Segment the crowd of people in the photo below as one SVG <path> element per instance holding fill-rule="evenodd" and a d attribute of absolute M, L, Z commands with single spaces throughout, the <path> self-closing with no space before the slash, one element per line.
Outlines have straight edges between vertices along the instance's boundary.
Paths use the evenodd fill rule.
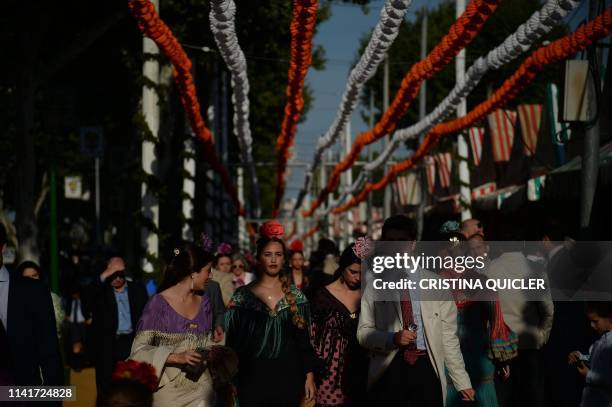
<path fill-rule="evenodd" d="M 225 242 L 217 246 L 204 234 L 199 241 L 179 243 L 173 250 L 155 292 L 148 293 L 143 284 L 129 277 L 123 257 L 110 256 L 104 270 L 86 291 L 74 289 L 62 300 L 39 281 L 45 274 L 35 262 L 24 262 L 10 272 L 2 265 L 0 272 L 0 385 L 64 385 L 64 362 L 76 370 L 92 364 L 95 368 L 99 406 L 236 406 L 246 407 L 357 406 L 612 406 L 612 302 L 586 302 L 555 301 L 549 296 L 536 301 L 506 297 L 503 293 L 486 301 L 475 301 L 459 290 L 451 290 L 444 299 L 423 299 L 413 290 L 396 290 L 396 297 L 382 301 L 375 295 L 362 266 L 374 248 L 368 237 L 360 237 L 340 253 L 334 241 L 322 239 L 307 261 L 302 242 L 285 243 L 283 226 L 274 220 L 261 225 L 254 255 L 238 252 Z M 488 257 L 485 269 L 458 273 L 454 269 L 418 270 L 417 276 L 444 276 L 454 278 L 523 277 L 537 273 L 550 280 L 558 279 L 572 251 L 561 242 L 566 238 L 559 224 L 553 222 L 541 233 L 541 257 L 535 258 L 525 253 L 520 244 L 510 245 L 502 254 Z M 449 221 L 439 231 L 440 250 L 448 256 L 489 253 L 484 224 L 475 218 L 460 223 Z M 413 251 L 417 233 L 413 219 L 401 214 L 385 219 L 380 240 L 386 242 L 406 242 L 405 251 Z M 505 226 L 503 239 L 520 243 L 519 224 Z M 6 244 L 6 232 L 0 224 L 0 249 Z"/>

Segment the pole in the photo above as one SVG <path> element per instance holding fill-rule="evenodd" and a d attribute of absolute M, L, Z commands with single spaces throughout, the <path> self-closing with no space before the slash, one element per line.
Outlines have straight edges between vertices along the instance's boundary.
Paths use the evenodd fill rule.
<path fill-rule="evenodd" d="M 384 61 L 383 91 L 383 112 L 387 112 L 389 105 L 389 54 L 387 54 Z M 391 208 L 392 190 L 390 185 L 386 185 L 384 192 L 384 219 L 390 217 L 391 213 Z M 385 148 L 390 142 L 390 135 L 387 134 L 385 137 Z M 390 163 L 386 163 L 385 168 L 385 172 L 387 172 Z"/>
<path fill-rule="evenodd" d="M 59 294 L 59 278 L 58 255 L 58 241 L 57 218 L 57 180 L 55 159 L 53 156 L 50 171 L 50 267 L 51 271 L 50 275 L 51 277 L 50 282 L 52 291 Z"/>
<path fill-rule="evenodd" d="M 238 218 L 238 231 L 239 237 L 238 241 L 240 250 L 244 251 L 248 249 L 248 239 L 246 231 L 246 221 L 243 215 Z M 237 167 L 237 188 L 238 198 L 241 203 L 244 204 L 244 167 Z"/>
<path fill-rule="evenodd" d="M 96 155 L 95 160 L 95 207 L 96 229 L 96 241 L 98 245 L 102 244 L 101 234 L 100 215 L 100 158 Z"/>
<path fill-rule="evenodd" d="M 373 208 L 372 193 L 369 193 L 367 199 L 367 233 L 371 238 L 373 235 Z M 374 124 L 374 92 L 372 89 L 370 93 L 369 108 L 369 128 L 371 129 Z M 368 147 L 368 162 L 372 162 L 373 158 L 372 154 L 373 150 L 371 144 Z M 372 175 L 371 172 L 368 176 L 368 182 L 372 182 Z"/>
<path fill-rule="evenodd" d="M 353 233 L 353 212 L 350 208 L 346 213 L 346 243 L 345 248 L 349 244 L 352 239 Z M 347 155 L 350 153 L 352 142 L 351 129 L 351 125 L 350 120 L 346 123 L 345 134 L 345 152 Z M 349 168 L 345 174 L 346 189 L 349 189 L 353 182 L 352 172 L 352 168 Z"/>
<path fill-rule="evenodd" d="M 420 194 L 420 201 L 417 210 L 417 239 L 421 241 L 424 227 L 424 216 L 426 200 L 427 196 L 425 166 L 421 164 L 420 169 L 418 172 L 418 179 Z M 421 60 L 426 59 L 427 49 L 428 21 L 427 9 L 425 6 L 422 11 L 423 15 L 421 30 Z M 419 99 L 419 120 L 422 121 L 426 115 L 426 101 L 427 81 L 425 81 L 421 84 Z M 424 134 L 421 134 L 419 138 L 420 145 L 424 139 Z"/>
<path fill-rule="evenodd" d="M 328 216 L 328 238 L 333 240 L 334 233 L 333 227 L 334 225 L 332 219 L 334 219 L 334 215 L 330 213 Z M 331 164 L 335 161 L 334 160 L 333 153 L 331 149 L 329 149 L 328 152 L 328 163 Z M 333 201 L 333 193 L 329 193 L 331 194 L 328 194 L 328 201 L 327 206 L 329 207 L 332 205 Z"/>
<path fill-rule="evenodd" d="M 589 65 L 588 96 L 587 110 L 589 119 L 592 121 L 586 131 L 585 136 L 581 175 L 581 194 L 580 217 L 580 225 L 581 231 L 586 231 L 591 222 L 591 213 L 597 185 L 599 165 L 600 125 L 597 109 L 597 102 L 596 95 L 598 90 L 601 89 L 601 81 L 599 73 L 601 55 L 595 44 L 588 48 Z M 589 20 L 594 19 L 597 15 L 600 8 L 601 0 L 590 0 L 589 5 Z"/>
<path fill-rule="evenodd" d="M 461 214 L 461 221 L 466 220 L 472 217 L 471 212 L 471 200 L 470 177 L 470 172 L 468 162 L 468 145 L 464 134 L 458 134 L 457 147 L 459 163 L 460 194 Z M 462 83 L 465 81 L 465 49 L 462 49 L 456 58 L 456 83 Z M 463 97 L 457 107 L 457 117 L 464 117 L 467 113 L 467 102 Z M 456 17 L 459 18 L 465 10 L 465 0 L 456 0 Z"/>
<path fill-rule="evenodd" d="M 141 184 L 141 209 L 142 215 L 150 220 L 156 230 L 150 230 L 146 225 L 141 228 L 141 243 L 146 252 L 142 262 L 143 272 L 150 273 L 155 270 L 148 257 L 158 258 L 159 252 L 159 242 L 157 232 L 159 225 L 159 204 L 158 199 L 147 186 L 146 181 Z M 142 94 L 142 111 L 145 122 L 154 139 L 158 139 L 160 116 L 159 102 L 156 90 L 144 83 Z M 146 175 L 156 175 L 156 165 L 155 142 L 148 140 L 142 140 L 142 168 Z M 156 58 L 147 58 L 143 65 L 143 76 L 153 84 L 159 84 L 159 64 Z M 143 41 L 143 54 L 159 55 L 159 50 L 153 41 L 145 37 Z M 152 0 L 153 5 L 159 11 L 159 0 Z"/>
<path fill-rule="evenodd" d="M 187 241 L 192 241 L 194 237 L 192 228 L 189 221 L 194 218 L 194 211 L 196 168 L 195 152 L 193 136 L 193 132 L 189 126 L 187 126 L 187 137 L 184 143 L 184 150 L 183 167 L 184 171 L 183 186 L 182 210 L 184 222 L 182 230 L 182 238 Z"/>

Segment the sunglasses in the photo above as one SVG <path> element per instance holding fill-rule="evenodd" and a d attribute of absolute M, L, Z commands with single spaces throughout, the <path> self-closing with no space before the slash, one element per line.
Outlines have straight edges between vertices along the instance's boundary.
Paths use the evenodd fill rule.
<path fill-rule="evenodd" d="M 231 268 L 234 269 L 238 268 L 240 269 L 244 269 L 244 265 L 232 265 Z"/>

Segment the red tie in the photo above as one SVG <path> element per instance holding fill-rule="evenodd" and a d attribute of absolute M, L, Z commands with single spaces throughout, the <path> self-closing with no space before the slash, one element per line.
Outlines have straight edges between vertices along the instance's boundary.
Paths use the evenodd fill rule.
<path fill-rule="evenodd" d="M 400 304 L 401 304 L 403 327 L 406 330 L 408 330 L 409 326 L 414 323 L 414 319 L 410 294 L 408 290 L 402 291 Z M 415 341 L 404 347 L 403 356 L 404 360 L 411 365 L 415 364 L 418 357 L 417 349 L 416 345 L 416 341 Z"/>

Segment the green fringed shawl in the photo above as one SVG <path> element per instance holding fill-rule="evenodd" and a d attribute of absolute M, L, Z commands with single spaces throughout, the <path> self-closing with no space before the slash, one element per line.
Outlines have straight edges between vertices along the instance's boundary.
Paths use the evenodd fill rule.
<path fill-rule="evenodd" d="M 273 311 L 250 290 L 249 285 L 238 288 L 232 297 L 225 315 L 226 337 L 226 344 L 241 354 L 264 359 L 275 359 L 279 357 L 287 340 L 288 335 L 295 334 L 295 330 L 299 330 L 292 322 L 293 315 L 285 296 L 281 299 Z M 310 323 L 310 316 L 309 303 L 302 292 L 292 285 L 291 290 L 296 299 L 299 314 L 306 320 L 306 328 Z"/>

